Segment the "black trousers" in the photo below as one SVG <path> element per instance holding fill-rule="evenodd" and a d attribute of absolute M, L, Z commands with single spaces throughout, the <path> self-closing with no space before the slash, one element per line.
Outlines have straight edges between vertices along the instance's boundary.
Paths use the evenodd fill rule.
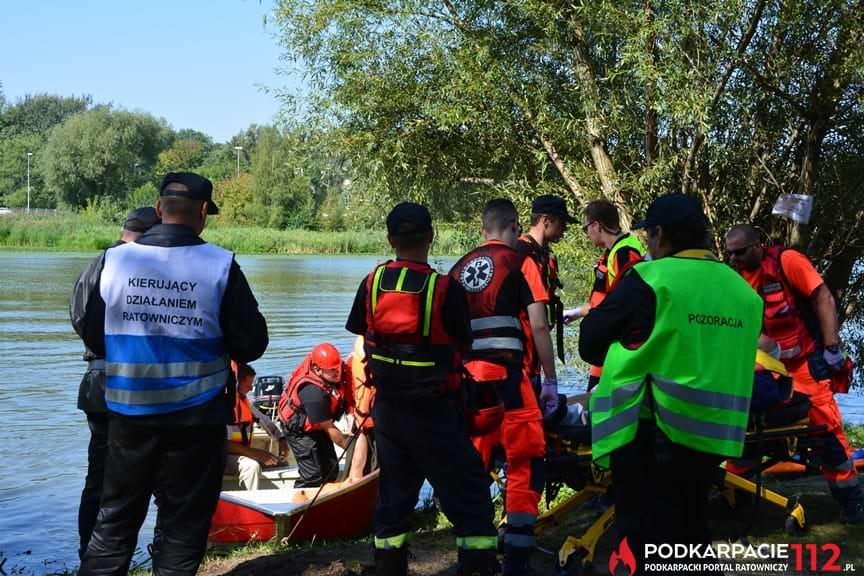
<path fill-rule="evenodd" d="M 286 437 L 290 448 L 297 462 L 300 478 L 294 484 L 294 488 L 318 487 L 323 483 L 336 481 L 338 473 L 337 468 L 337 459 L 333 443 L 325 431 L 316 430 L 306 433 L 287 433 Z"/>
<path fill-rule="evenodd" d="M 470 442 L 458 412 L 448 400 L 441 398 L 418 401 L 396 401 L 385 398 L 379 394 L 374 405 L 375 432 L 380 468 L 379 495 L 374 517 L 374 535 L 379 538 L 387 538 L 407 533 L 412 529 L 409 518 L 416 505 L 424 479 L 428 479 L 440 501 L 444 513 L 453 525 L 453 532 L 456 537 L 481 536 L 493 536 L 497 534 L 493 521 L 493 509 L 490 496 L 490 482 L 479 453 Z"/>
<path fill-rule="evenodd" d="M 611 453 L 611 463 L 616 511 L 616 525 L 619 541 L 626 537 L 638 563 L 636 574 L 641 574 L 644 563 L 644 547 L 645 543 L 694 544 L 707 544 L 712 541 L 708 521 L 708 495 L 722 457 L 690 449 L 672 442 L 652 422 L 642 420 L 635 441 Z M 697 560 L 682 560 L 693 564 Z M 654 557 L 648 560 L 661 561 Z"/>
<path fill-rule="evenodd" d="M 108 446 L 102 499 L 98 519 L 79 571 L 80 575 L 127 574 L 135 548 L 139 530 L 146 516 L 151 496 L 158 491 L 158 511 L 153 549 L 153 573 L 157 575 L 194 575 L 205 551 L 211 519 L 218 500 L 225 463 L 225 427 L 212 425 L 162 428 L 137 424 L 127 418 L 111 417 L 108 435 Z"/>
<path fill-rule="evenodd" d="M 105 413 L 87 413 L 88 426 L 90 430 L 90 439 L 88 447 L 88 467 L 84 487 L 81 494 L 78 515 L 79 547 L 79 558 L 83 559 L 95 525 L 99 510 L 103 484 L 105 462 L 108 450 L 109 415 Z"/>

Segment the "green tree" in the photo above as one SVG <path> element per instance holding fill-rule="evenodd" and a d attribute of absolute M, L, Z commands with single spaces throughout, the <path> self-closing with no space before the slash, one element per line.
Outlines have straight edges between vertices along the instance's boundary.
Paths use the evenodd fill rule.
<path fill-rule="evenodd" d="M 416 197 L 429 203 L 441 217 L 475 214 L 478 201 L 494 191 L 522 200 L 541 191 L 558 190 L 576 207 L 601 195 L 619 205 L 626 223 L 658 194 L 678 190 L 703 199 L 719 247 L 723 231 L 733 223 L 749 220 L 806 249 L 826 275 L 829 286 L 842 298 L 841 314 L 852 318 L 864 314 L 857 304 L 864 294 L 864 224 L 864 105 L 864 6 L 860 0 L 599 0 L 588 4 L 543 0 L 466 1 L 431 4 L 414 0 L 279 0 L 277 14 L 283 46 L 308 65 L 310 121 L 334 123 L 333 145 L 346 154 L 354 168 L 352 194 L 381 201 Z M 791 227 L 770 217 L 771 206 L 780 193 L 814 194 L 817 207 L 809 228 Z"/>
<path fill-rule="evenodd" d="M 31 206 L 43 208 L 56 206 L 55 196 L 46 189 L 40 168 L 43 149 L 51 129 L 73 115 L 85 111 L 91 104 L 91 97 L 66 97 L 44 94 L 28 95 L 10 106 L 0 97 L 0 205 L 19 207 L 27 206 L 27 152 L 32 153 L 30 170 Z"/>
<path fill-rule="evenodd" d="M 105 105 L 72 117 L 52 131 L 41 158 L 42 168 L 46 184 L 65 205 L 83 207 L 88 199 L 104 196 L 122 200 L 138 181 L 137 171 L 151 172 L 159 153 L 171 144 L 173 134 L 163 121 L 146 114 L 115 110 Z"/>
<path fill-rule="evenodd" d="M 193 171 L 204 162 L 206 156 L 207 150 L 204 143 L 197 139 L 181 139 L 177 138 L 171 147 L 159 153 L 154 176 L 158 179 L 168 172 L 183 171 Z"/>

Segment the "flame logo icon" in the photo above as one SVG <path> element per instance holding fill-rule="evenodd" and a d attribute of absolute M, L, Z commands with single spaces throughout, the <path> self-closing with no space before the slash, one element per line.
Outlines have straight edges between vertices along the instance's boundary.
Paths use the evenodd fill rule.
<path fill-rule="evenodd" d="M 620 543 L 617 551 L 613 551 L 610 557 L 608 568 L 610 572 L 613 576 L 616 574 L 616 569 L 621 562 L 627 567 L 628 571 L 626 576 L 632 576 L 636 571 L 636 559 L 625 537 Z"/>

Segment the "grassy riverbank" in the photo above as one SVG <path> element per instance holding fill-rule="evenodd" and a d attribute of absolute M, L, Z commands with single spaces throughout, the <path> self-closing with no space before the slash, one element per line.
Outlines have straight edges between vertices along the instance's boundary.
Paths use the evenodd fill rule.
<path fill-rule="evenodd" d="M 217 220 L 206 228 L 203 237 L 208 241 L 240 254 L 385 254 L 390 252 L 383 229 L 339 231 L 281 230 L 264 228 L 220 226 Z M 96 220 L 82 215 L 68 213 L 45 216 L 0 216 L 0 249 L 21 250 L 91 251 L 104 249 L 116 241 L 119 235 L 119 225 Z M 433 250 L 433 255 L 454 256 L 463 254 L 464 235 L 455 227 L 444 225 L 438 228 Z"/>

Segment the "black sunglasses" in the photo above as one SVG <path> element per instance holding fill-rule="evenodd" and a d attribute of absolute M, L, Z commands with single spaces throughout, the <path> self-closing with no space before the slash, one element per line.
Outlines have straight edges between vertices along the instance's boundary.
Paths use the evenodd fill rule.
<path fill-rule="evenodd" d="M 593 221 L 581 226 L 582 231 L 586 233 L 587 233 L 588 228 L 596 222 L 597 221 Z"/>
<path fill-rule="evenodd" d="M 752 247 L 756 244 L 751 243 L 741 248 L 732 250 L 726 250 L 726 254 L 729 256 L 741 257 Z"/>

